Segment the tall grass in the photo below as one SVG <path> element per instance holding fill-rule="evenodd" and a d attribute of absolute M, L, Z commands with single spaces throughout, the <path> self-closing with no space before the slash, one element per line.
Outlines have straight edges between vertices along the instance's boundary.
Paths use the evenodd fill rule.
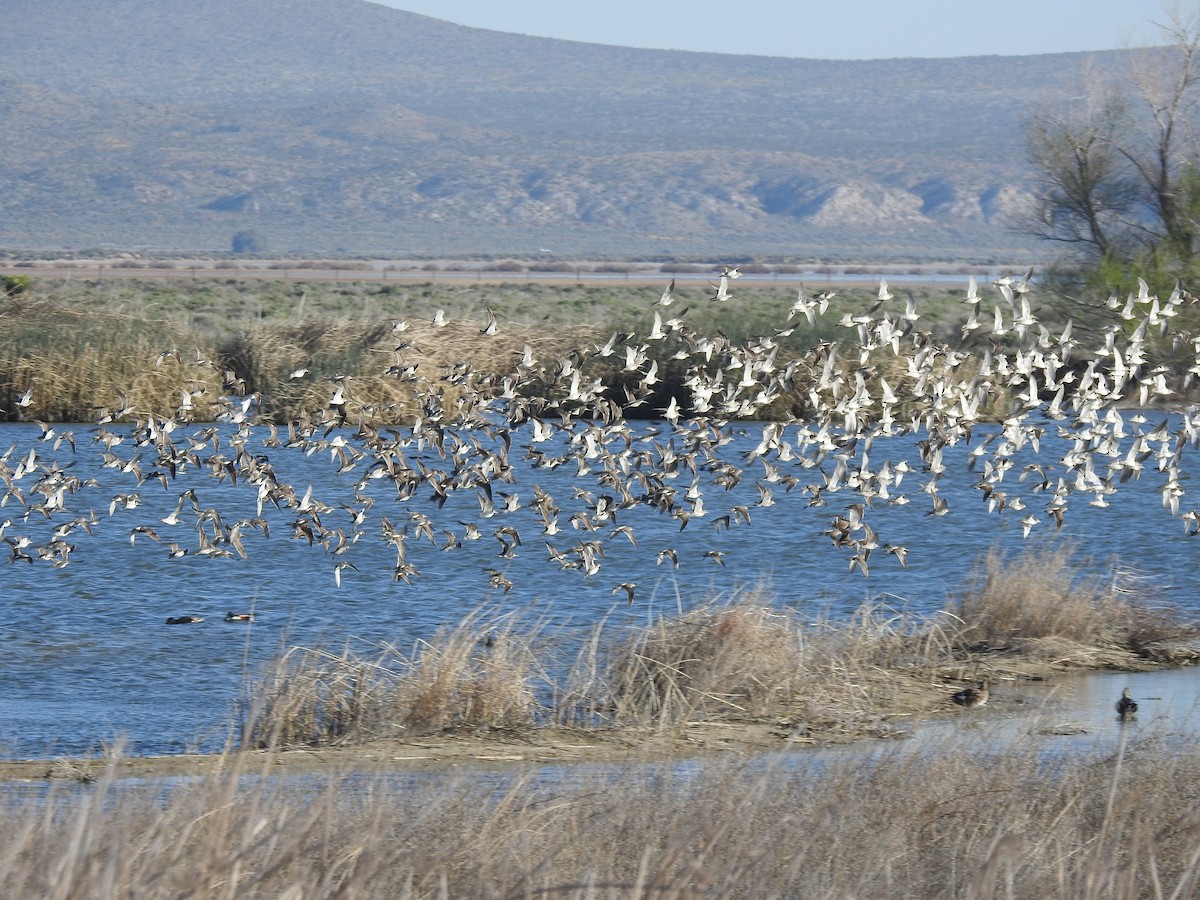
<path fill-rule="evenodd" d="M 0 418 L 51 421 L 99 421 L 107 410 L 129 409 L 132 416 L 211 421 L 241 396 L 259 394 L 258 416 L 278 422 L 320 416 L 330 405 L 336 376 L 347 400 L 343 413 L 351 423 L 363 420 L 385 424 L 409 422 L 430 404 L 452 403 L 462 393 L 449 379 L 455 367 L 468 360 L 474 373 L 499 378 L 512 372 L 526 345 L 546 364 L 578 347 L 588 349 L 608 336 L 592 327 L 515 325 L 484 341 L 476 321 L 465 318 L 437 329 L 428 322 L 407 323 L 397 332 L 394 319 L 371 315 L 321 319 L 314 308 L 300 323 L 282 318 L 199 323 L 177 310 L 149 318 L 126 300 L 91 305 L 79 297 L 70 302 L 36 295 L 7 301 L 0 313 Z M 32 388 L 30 405 L 18 408 L 17 398 Z"/>
<path fill-rule="evenodd" d="M 0 330 L 0 414 L 11 418 L 16 414 L 16 396 L 32 388 L 32 401 L 23 416 L 49 421 L 98 421 L 103 412 L 133 403 L 148 411 L 172 409 L 179 405 L 179 390 L 186 388 L 216 396 L 220 385 L 215 370 L 187 366 L 177 357 L 155 362 L 161 350 L 186 347 L 188 363 L 202 354 L 211 358 L 212 348 L 193 341 L 190 334 L 167 323 L 149 322 L 120 311 L 65 306 L 46 300 L 24 299 L 6 304 Z"/>
<path fill-rule="evenodd" d="M 368 657 L 348 649 L 340 653 L 296 647 L 285 653 L 247 699 L 244 732 L 250 745 L 259 746 L 360 742 L 386 737 L 410 738 L 453 728 L 522 728 L 536 724 L 539 694 L 547 679 L 536 653 L 537 627 L 528 623 L 519 631 L 512 615 L 491 615 L 481 610 L 406 651 L 391 644 L 376 647 Z"/>
<path fill-rule="evenodd" d="M 169 784 L 120 781 L 117 760 L 107 769 L 56 767 L 73 778 L 37 790 L 0 792 L 0 896 L 119 898 L 138 897 L 438 898 L 461 897 L 649 897 L 1114 898 L 1195 896 L 1200 885 L 1200 756 L 1174 749 L 1151 730 L 1128 747 L 1129 730 L 1098 738 L 1097 751 L 1044 756 L 1035 742 L 993 740 L 984 723 L 954 743 L 887 742 L 846 754 L 709 757 L 679 765 L 626 756 L 619 767 L 488 771 L 459 764 L 458 775 L 399 773 L 382 768 L 300 776 L 274 776 L 277 748 L 499 729 L 520 732 L 539 725 L 615 730 L 628 746 L 662 747 L 644 737 L 702 723 L 767 722 L 791 738 L 885 733 L 889 715 L 950 710 L 945 671 L 972 663 L 996 672 L 1023 651 L 1042 658 L 1047 642 L 1103 641 L 1104 653 L 1077 652 L 1054 665 L 1112 665 L 1119 649 L 1126 665 L 1137 665 L 1137 641 L 1195 633 L 1168 615 L 1149 615 L 1121 579 L 1083 580 L 1056 550 L 1009 560 L 991 554 L 962 598 L 928 621 L 869 603 L 846 623 L 816 619 L 770 606 L 763 590 L 637 626 L 601 625 L 569 661 L 561 645 L 543 638 L 543 619 L 481 610 L 413 647 L 378 646 L 365 653 L 292 649 L 250 693 L 244 733 L 248 750 L 224 755 L 217 774 Z M 1123 626 L 1096 625 L 1098 613 Z"/>
<path fill-rule="evenodd" d="M 614 723 L 653 724 L 660 728 L 691 719 L 759 718 L 786 703 L 795 692 L 801 669 L 795 664 L 801 650 L 800 637 L 789 614 L 776 612 L 751 595 L 728 605 L 703 608 L 675 618 L 660 618 L 657 622 L 632 634 L 613 650 L 606 676 L 611 703 L 610 713 Z"/>
<path fill-rule="evenodd" d="M 937 660 L 934 649 L 945 644 L 937 622 L 919 626 L 912 617 L 867 603 L 849 622 L 804 622 L 793 611 L 770 606 L 764 593 L 757 590 L 726 603 L 712 604 L 677 617 L 667 617 L 617 638 L 606 654 L 598 677 L 592 657 L 586 674 L 573 673 L 572 683 L 584 686 L 567 693 L 567 704 L 576 696 L 590 700 L 566 708 L 578 714 L 581 710 L 615 725 L 663 730 L 692 721 L 717 722 L 776 720 L 795 727 L 798 734 L 881 733 L 883 715 L 934 705 L 941 697 L 933 679 Z"/>
<path fill-rule="evenodd" d="M 92 785 L 58 785 L 34 798 L 11 792 L 0 798 L 0 896 L 78 898 L 439 898 L 494 897 L 633 898 L 659 897 L 1094 898 L 1189 897 L 1200 887 L 1200 757 L 1155 749 L 1153 742 L 1063 757 L 1041 758 L 1024 743 L 997 746 L 984 735 L 935 753 L 891 743 L 871 754 L 778 757 L 772 762 L 737 757 L 680 767 L 634 766 L 615 771 L 561 769 L 550 779 L 476 770 L 452 776 L 371 775 L 270 777 L 271 757 L 231 756 L 223 773 L 170 786 L 125 784 L 107 775 Z"/>
<path fill-rule="evenodd" d="M 0 417 L 63 421 L 96 421 L 97 411 L 131 405 L 138 416 L 177 414 L 182 390 L 196 395 L 187 419 L 210 420 L 224 410 L 221 395 L 261 393 L 260 416 L 279 422 L 310 415 L 329 405 L 332 376 L 352 376 L 350 417 L 387 425 L 407 421 L 421 410 L 421 395 L 445 391 L 451 403 L 458 394 L 443 380 L 452 367 L 467 360 L 480 376 L 510 375 L 526 343 L 547 366 L 576 349 L 587 362 L 587 376 L 601 378 L 613 397 L 622 398 L 621 384 L 638 380 L 614 360 L 587 359 L 616 329 L 648 333 L 661 286 L 616 285 L 584 286 L 343 283 L 293 284 L 230 280 L 151 282 L 73 279 L 34 279 L 28 292 L 0 302 Z M 776 334 L 797 294 L 794 286 L 745 287 L 734 304 L 709 304 L 707 285 L 680 285 L 671 314 L 689 306 L 688 321 L 696 333 L 724 337 L 735 349 L 771 336 L 780 344 L 780 367 L 820 342 L 846 338 L 836 319 L 862 298 L 849 291 L 837 299 L 816 330 L 803 323 L 789 338 Z M 664 409 L 672 395 L 685 402 L 684 365 L 671 357 L 677 346 L 659 342 L 649 347 L 649 357 L 658 362 L 662 381 L 645 409 Z M 762 414 L 785 418 L 804 407 L 802 394 L 777 399 Z M 949 316 L 959 313 L 950 292 L 922 293 L 921 302 Z M 478 335 L 489 308 L 503 322 L 499 334 L 485 340 Z M 437 329 L 430 324 L 436 311 L 443 310 L 450 324 Z M 32 386 L 32 405 L 18 409 L 15 400 Z M 289 378 L 300 367 L 310 370 L 306 378 Z"/>
<path fill-rule="evenodd" d="M 602 622 L 569 660 L 563 643 L 540 639 L 544 622 L 478 611 L 406 653 L 387 645 L 369 655 L 292 649 L 252 693 L 249 738 L 254 746 L 361 741 L 459 728 L 525 728 L 550 725 L 669 733 L 696 723 L 773 722 L 801 740 L 891 734 L 894 722 L 913 715 L 948 710 L 948 685 L 981 675 L 1018 677 L 1032 666 L 1049 671 L 1067 668 L 1149 668 L 1145 646 L 1196 634 L 1195 626 L 1168 611 L 1155 610 L 1111 580 L 1101 583 L 1082 578 L 1063 549 L 1028 552 L 1012 560 L 990 553 L 981 565 L 981 574 L 945 612 L 926 619 L 868 602 L 846 621 L 814 620 L 774 604 L 764 588 L 635 627 Z"/>
<path fill-rule="evenodd" d="M 966 647 L 979 651 L 1013 651 L 1036 658 L 1069 662 L 1081 666 L 1100 666 L 1107 660 L 1127 658 L 1130 653 L 1142 654 L 1150 644 L 1190 631 L 1174 611 L 1151 604 L 1148 599 L 1124 588 L 1118 578 L 1086 574 L 1092 567 L 1082 567 L 1069 546 L 1054 548 L 1032 548 L 1010 557 L 992 550 L 981 562 L 970 586 L 949 609 L 963 625 L 957 639 Z"/>

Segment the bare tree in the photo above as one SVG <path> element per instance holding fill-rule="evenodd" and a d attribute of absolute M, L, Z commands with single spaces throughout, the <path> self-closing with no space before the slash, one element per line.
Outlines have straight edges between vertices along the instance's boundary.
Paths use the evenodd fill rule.
<path fill-rule="evenodd" d="M 1088 86 L 1083 95 L 1045 105 L 1031 117 L 1028 139 L 1030 158 L 1037 172 L 1040 189 L 1028 230 L 1041 237 L 1071 245 L 1074 261 L 1095 269 L 1106 261 L 1135 262 L 1148 270 L 1174 276 L 1200 268 L 1200 144 L 1197 140 L 1200 105 L 1200 15 L 1186 18 L 1176 11 L 1162 28 L 1167 44 L 1137 52 L 1127 80 Z"/>
<path fill-rule="evenodd" d="M 1197 140 L 1198 85 L 1200 81 L 1200 22 L 1195 16 L 1185 21 L 1176 13 L 1170 26 L 1163 29 L 1173 42 L 1162 52 L 1152 54 L 1134 68 L 1134 83 L 1148 117 L 1141 139 L 1125 153 L 1148 190 L 1153 209 L 1162 229 L 1159 238 L 1190 257 L 1195 254 L 1197 229 L 1192 213 L 1195 173 L 1200 162 Z"/>
<path fill-rule="evenodd" d="M 1030 232 L 1040 237 L 1075 245 L 1076 254 L 1086 259 L 1108 257 L 1116 248 L 1127 245 L 1135 237 L 1130 223 L 1137 218 L 1140 191 L 1127 157 L 1119 150 L 1128 131 L 1128 106 L 1121 95 L 1108 89 L 1103 97 L 1086 96 L 1070 98 L 1061 109 L 1045 106 L 1034 115 L 1029 128 L 1029 154 L 1038 176 L 1039 190 L 1030 221 Z"/>

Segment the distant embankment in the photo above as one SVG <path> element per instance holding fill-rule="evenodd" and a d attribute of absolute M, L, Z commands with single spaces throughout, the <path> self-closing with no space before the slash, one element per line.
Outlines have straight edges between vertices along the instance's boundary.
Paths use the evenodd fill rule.
<path fill-rule="evenodd" d="M 185 261 L 140 263 L 101 260 L 87 261 L 0 264 L 0 274 L 18 274 L 30 277 L 57 278 L 164 280 L 199 279 L 282 281 L 287 282 L 443 282 L 529 283 L 550 284 L 657 283 L 671 279 L 689 283 L 715 282 L 720 270 L 692 264 L 590 263 L 541 267 L 507 263 L 498 264 L 454 262 L 445 264 L 374 262 L 356 264 L 304 261 L 249 261 L 241 262 Z M 743 271 L 742 285 L 784 283 L 859 285 L 877 283 L 880 277 L 913 286 L 965 282 L 968 274 L 989 277 L 1002 271 L 1024 269 L 1029 263 L 1017 262 L 1010 266 L 993 269 L 976 269 L 959 265 L 910 267 L 860 266 L 808 268 L 792 265 L 746 267 Z"/>

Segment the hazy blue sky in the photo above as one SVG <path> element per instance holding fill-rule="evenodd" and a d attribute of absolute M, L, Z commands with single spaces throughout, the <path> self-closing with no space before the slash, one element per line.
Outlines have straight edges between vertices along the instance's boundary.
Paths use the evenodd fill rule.
<path fill-rule="evenodd" d="M 511 32 L 627 46 L 837 59 L 1015 54 L 1121 48 L 1162 42 L 1152 22 L 1168 21 L 1163 0 L 823 0 L 817 3 L 800 0 L 514 0 L 374 0 L 387 5 L 461 24 Z M 1179 8 L 1195 11 L 1195 0 Z"/>

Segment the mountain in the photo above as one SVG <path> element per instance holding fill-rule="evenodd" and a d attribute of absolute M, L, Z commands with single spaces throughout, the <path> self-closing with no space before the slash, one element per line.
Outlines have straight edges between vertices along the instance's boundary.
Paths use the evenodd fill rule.
<path fill-rule="evenodd" d="M 1012 224 L 1030 193 L 1023 129 L 1030 105 L 1079 81 L 1119 70 L 1131 52 L 842 62 L 621 48 L 472 29 L 358 0 L 8 0 L 0 87 L 0 249 L 32 251 L 98 247 L 159 251 L 227 250 L 235 232 L 253 230 L 277 254 L 526 255 L 544 246 L 563 256 L 781 256 L 844 259 L 974 259 L 1039 252 Z"/>

